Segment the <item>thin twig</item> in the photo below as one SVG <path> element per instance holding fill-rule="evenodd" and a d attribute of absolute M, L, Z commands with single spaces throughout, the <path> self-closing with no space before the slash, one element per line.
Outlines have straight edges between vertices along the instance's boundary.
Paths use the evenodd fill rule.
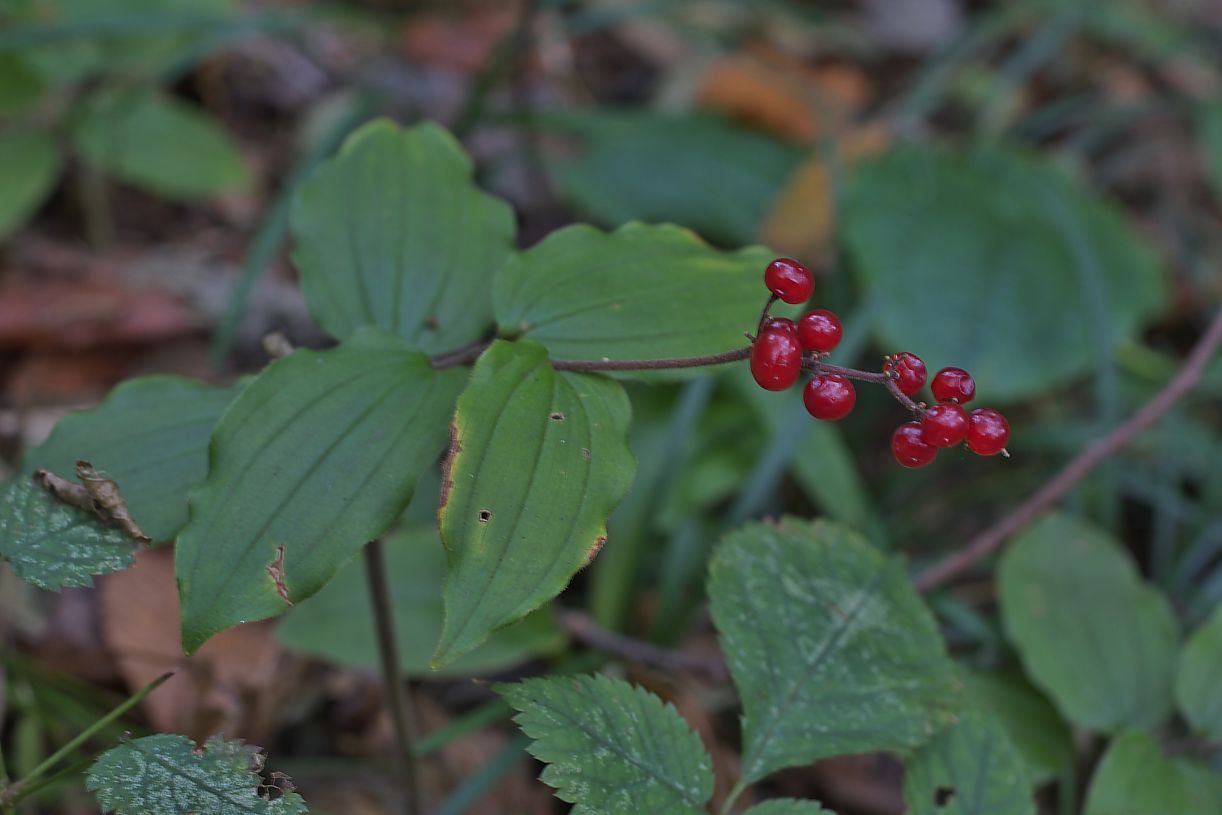
<path fill-rule="evenodd" d="M 762 310 L 757 326 L 757 334 L 762 332 L 765 321 L 768 319 L 771 308 L 779 298 L 775 293 L 772 293 L 766 302 Z"/>
<path fill-rule="evenodd" d="M 364 554 L 369 592 L 373 608 L 382 674 L 383 688 L 393 724 L 400 774 L 406 796 L 405 812 L 409 815 L 423 815 L 425 810 L 418 766 L 414 746 L 417 740 L 417 730 L 401 671 L 394 626 L 393 612 L 382 540 L 376 539 L 365 545 Z"/>
<path fill-rule="evenodd" d="M 433 368 L 438 370 L 465 364 L 475 361 L 491 344 L 486 341 L 476 341 L 449 352 L 430 358 L 430 363 Z"/>
<path fill-rule="evenodd" d="M 674 671 L 691 671 L 701 673 L 715 681 L 725 681 L 729 676 L 725 662 L 719 655 L 700 656 L 665 648 L 602 628 L 584 613 L 576 611 L 564 611 L 559 614 L 559 623 L 572 639 L 631 662 Z"/>
<path fill-rule="evenodd" d="M 1148 428 L 1185 394 L 1198 384 L 1210 358 L 1222 342 L 1222 309 L 1220 309 L 1196 344 L 1180 371 L 1161 391 L 1128 419 L 1105 436 L 1090 445 L 1071 461 L 1053 478 L 997 523 L 980 533 L 963 548 L 935 564 L 917 577 L 915 584 L 920 591 L 927 591 L 945 584 L 969 569 L 977 562 L 998 550 L 1006 540 L 1030 523 L 1064 495 L 1097 466 Z"/>
<path fill-rule="evenodd" d="M 552 366 L 555 370 L 585 372 L 672 369 L 712 366 L 747 359 L 750 355 L 752 349 L 748 346 L 724 353 L 694 357 L 645 360 L 552 360 Z"/>
<path fill-rule="evenodd" d="M 896 400 L 918 418 L 923 414 L 925 409 L 923 405 L 914 401 L 900 389 L 897 380 L 888 376 L 885 379 L 885 384 L 888 390 Z"/>

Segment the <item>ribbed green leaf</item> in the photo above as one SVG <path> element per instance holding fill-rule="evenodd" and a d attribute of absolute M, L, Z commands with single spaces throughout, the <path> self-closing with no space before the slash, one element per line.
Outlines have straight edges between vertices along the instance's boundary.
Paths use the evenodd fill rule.
<path fill-rule="evenodd" d="M 178 539 L 176 569 L 182 600 L 184 646 L 192 652 L 211 635 L 240 622 L 268 617 L 317 592 L 365 542 L 383 533 L 406 506 L 418 477 L 444 447 L 445 423 L 465 375 L 458 369 L 434 371 L 425 356 L 407 349 L 399 339 L 377 329 L 363 329 L 340 347 L 323 352 L 299 351 L 274 363 L 249 384 L 223 417 L 212 437 L 208 478 L 191 493 L 189 521 Z"/>
<path fill-rule="evenodd" d="M 1169 758 L 1163 755 L 1153 737 L 1145 732 L 1134 731 L 1124 733 L 1114 738 L 1096 769 L 1088 792 L 1084 815 L 1216 815 L 1222 811 L 1222 778 L 1205 766 L 1187 758 Z"/>
<path fill-rule="evenodd" d="M 367 125 L 348 138 L 339 155 L 322 166 L 300 192 L 291 223 L 298 246 L 293 257 L 301 275 L 301 284 L 314 316 L 328 333 L 342 340 L 361 325 L 379 325 L 429 353 L 450 350 L 479 338 L 492 322 L 491 281 L 513 250 L 515 227 L 512 211 L 504 202 L 481 191 L 472 181 L 472 164 L 459 143 L 442 128 L 429 122 L 406 130 L 384 119 Z"/>
<path fill-rule="evenodd" d="M 128 741 L 103 753 L 89 769 L 85 786 L 95 793 L 103 812 L 124 815 L 300 815 L 309 812 L 304 801 L 291 787 L 277 790 L 277 797 L 269 801 L 269 790 L 260 774 L 264 759 L 258 748 L 216 737 L 208 740 L 200 751 L 187 736 L 158 734 Z"/>
<path fill-rule="evenodd" d="M 485 675 L 502 671 L 533 657 L 562 650 L 567 638 L 553 623 L 551 610 L 545 607 L 510 626 L 495 632 L 484 644 L 435 673 L 429 671 L 429 660 L 439 639 L 443 620 L 442 588 L 446 572 L 446 559 L 435 525 L 397 530 L 385 538 L 386 565 L 389 579 L 401 668 L 410 677 Z M 278 639 L 290 648 L 344 665 L 373 670 L 379 666 L 379 654 L 363 562 L 353 559 L 316 596 L 289 611 L 276 630 Z"/>
<path fill-rule="evenodd" d="M 967 368 L 988 399 L 1012 399 L 1047 390 L 1089 370 L 1098 355 L 1100 332 L 1105 345 L 1127 341 L 1165 302 L 1165 283 L 1155 254 L 1115 207 L 1085 191 L 1047 161 L 991 144 L 963 152 L 929 145 L 902 146 L 855 172 L 846 193 L 842 231 L 858 277 L 877 306 L 876 328 L 884 348 L 913 350 L 936 368 L 952 364 Z M 1097 313 L 1108 320 L 1105 326 L 1089 318 Z"/>
<path fill-rule="evenodd" d="M 1024 760 L 1000 723 L 992 717 L 977 710 L 968 710 L 955 725 L 942 731 L 933 741 L 923 746 L 905 766 L 904 798 L 912 815 L 1034 815 L 1036 809 L 1032 785 L 1027 775 Z"/>
<path fill-rule="evenodd" d="M 835 755 L 884 750 L 904 751 L 922 744 L 953 719 L 958 687 L 933 617 L 912 588 L 900 563 L 884 557 L 856 534 L 834 524 L 787 519 L 778 524 L 750 524 L 727 537 L 715 553 L 710 572 L 711 607 L 725 654 L 743 702 L 744 780 L 754 782 L 776 770 Z"/>
<path fill-rule="evenodd" d="M 1028 776 L 1032 782 L 1038 784 L 1050 779 L 1070 764 L 1074 757 L 1072 734 L 1068 726 L 1047 698 L 1016 674 L 984 671 L 965 673 L 965 684 L 968 697 L 975 706 L 986 712 L 1004 727 L 1011 741 L 1025 760 Z"/>
<path fill-rule="evenodd" d="M 747 810 L 745 815 L 835 815 L 831 811 L 824 808 L 817 802 L 808 800 L 788 799 L 772 799 L 756 805 Z"/>
<path fill-rule="evenodd" d="M 1175 699 L 1178 707 L 1195 731 L 1210 739 L 1222 741 L 1222 605 L 1189 638 L 1180 656 L 1174 688 Z"/>
<path fill-rule="evenodd" d="M 95 408 L 63 417 L 45 443 L 27 452 L 21 470 L 27 474 L 41 468 L 60 474 L 73 473 L 76 459 L 86 459 L 118 484 L 130 512 L 145 533 L 154 541 L 170 541 L 187 520 L 187 493 L 207 475 L 209 438 L 222 413 L 240 392 L 241 386 L 217 387 L 179 377 L 155 376 L 132 380 L 119 385 Z"/>
<path fill-rule="evenodd" d="M 1087 728 L 1111 732 L 1126 727 L 1146 727 L 1158 724 L 1170 713 L 1172 680 L 1179 639 L 1178 625 L 1165 597 L 1141 581 L 1130 558 L 1104 532 L 1066 515 L 1052 514 L 1033 525 L 1009 545 L 999 568 L 999 589 L 1003 622 L 1032 680 L 1045 691 L 1068 719 Z"/>
<path fill-rule="evenodd" d="M 584 360 L 653 359 L 717 354 L 745 346 L 744 332 L 754 328 L 767 293 L 761 279 L 770 254 L 759 246 L 732 253 L 715 251 L 688 230 L 668 225 L 629 224 L 609 234 L 581 224 L 557 231 L 531 249 L 514 257 L 497 278 L 494 296 L 497 321 L 503 335 L 520 334 L 543 344 L 554 358 Z M 672 371 L 649 376 L 682 376 L 687 374 Z"/>
<path fill-rule="evenodd" d="M 554 372 L 544 349 L 534 342 L 496 342 L 479 358 L 466 391 L 460 396 L 453 424 L 451 453 L 442 490 L 439 526 L 450 559 L 445 591 L 445 623 L 433 664 L 442 666 L 484 641 L 493 630 L 516 621 L 563 590 L 572 576 L 595 556 L 606 539 L 606 517 L 624 495 L 632 479 L 634 463 L 626 441 L 631 406 L 620 384 L 602 377 Z"/>
<path fill-rule="evenodd" d="M 47 136 L 34 133 L 27 134 L 13 133 L 0 136 L 0 191 L 0 239 L 27 219 L 49 194 L 59 172 L 61 157 L 52 140 Z"/>
<path fill-rule="evenodd" d="M 712 763 L 698 736 L 675 709 L 647 691 L 617 679 L 599 675 L 532 679 L 496 688 L 519 713 L 515 720 L 534 741 L 528 751 L 547 765 L 541 777 L 544 782 L 557 789 L 557 797 L 575 804 L 572 815 L 639 815 L 643 813 L 666 813 L 670 815 L 702 815 L 713 790 Z"/>
<path fill-rule="evenodd" d="M 0 558 L 9 561 L 17 577 L 41 588 L 56 591 L 64 587 L 82 587 L 92 585 L 91 576 L 122 570 L 132 565 L 135 542 L 120 530 L 104 526 L 95 515 L 58 500 L 28 477 L 20 477 L 0 487 Z"/>

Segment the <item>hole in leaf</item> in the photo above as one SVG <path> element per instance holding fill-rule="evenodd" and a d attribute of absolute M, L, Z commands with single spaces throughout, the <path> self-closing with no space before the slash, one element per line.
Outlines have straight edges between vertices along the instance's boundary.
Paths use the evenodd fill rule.
<path fill-rule="evenodd" d="M 581 448 L 581 453 L 584 459 L 589 460 L 591 459 L 591 451 L 587 448 Z"/>
<path fill-rule="evenodd" d="M 948 804 L 955 794 L 955 790 L 950 787 L 938 786 L 935 791 L 934 800 L 936 806 L 942 807 Z"/>
<path fill-rule="evenodd" d="M 488 523 L 492 516 L 492 512 L 487 509 L 483 509 L 479 511 L 477 516 L 479 523 Z"/>
<path fill-rule="evenodd" d="M 551 413 L 549 417 L 551 421 L 558 422 L 563 422 L 566 417 L 562 412 L 558 411 Z"/>

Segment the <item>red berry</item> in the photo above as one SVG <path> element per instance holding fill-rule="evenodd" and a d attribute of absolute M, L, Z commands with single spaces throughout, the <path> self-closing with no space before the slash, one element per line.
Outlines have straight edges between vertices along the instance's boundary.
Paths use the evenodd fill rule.
<path fill-rule="evenodd" d="M 915 421 L 910 421 L 897 428 L 892 437 L 891 444 L 893 455 L 900 465 L 907 468 L 920 468 L 929 464 L 936 458 L 937 448 L 923 441 L 921 424 Z"/>
<path fill-rule="evenodd" d="M 794 322 L 787 318 L 773 317 L 769 317 L 764 322 L 761 328 L 761 332 L 772 331 L 782 331 L 787 333 L 796 338 L 798 338 L 797 328 Z"/>
<path fill-rule="evenodd" d="M 752 346 L 750 358 L 750 369 L 759 386 L 771 391 L 780 391 L 792 386 L 798 379 L 801 369 L 801 350 L 795 332 L 781 328 L 762 330 Z"/>
<path fill-rule="evenodd" d="M 884 371 L 895 370 L 898 374 L 897 384 L 901 392 L 910 397 L 922 388 L 926 379 L 926 367 L 922 360 L 911 353 L 902 352 L 894 355 L 884 366 Z"/>
<path fill-rule="evenodd" d="M 931 390 L 936 401 L 943 402 L 952 401 L 963 404 L 971 401 L 975 395 L 975 383 L 971 376 L 964 369 L 949 367 L 941 370 L 936 374 L 931 383 Z"/>
<path fill-rule="evenodd" d="M 842 336 L 842 326 L 840 320 L 833 312 L 821 309 L 807 313 L 800 318 L 797 325 L 797 333 L 800 344 L 804 350 L 819 352 L 831 352 L 839 343 Z"/>
<path fill-rule="evenodd" d="M 973 411 L 970 415 L 970 425 L 967 432 L 966 439 L 969 449 L 982 456 L 990 456 L 995 455 L 1004 449 L 1009 437 L 1009 424 L 1001 413 L 993 409 L 981 408 Z"/>
<path fill-rule="evenodd" d="M 950 448 L 962 442 L 967 434 L 969 425 L 968 416 L 962 407 L 953 403 L 942 403 L 929 408 L 921 421 L 922 438 L 926 443 L 939 448 Z"/>
<path fill-rule="evenodd" d="M 809 269 L 797 261 L 786 258 L 778 258 L 769 264 L 765 272 L 765 282 L 770 291 L 783 301 L 790 304 L 799 304 L 808 300 L 813 290 L 814 282 L 813 276 Z"/>
<path fill-rule="evenodd" d="M 846 416 L 855 405 L 855 388 L 845 377 L 835 374 L 824 374 L 813 377 L 806 385 L 803 392 L 803 400 L 806 408 L 813 417 L 824 420 L 839 420 Z"/>

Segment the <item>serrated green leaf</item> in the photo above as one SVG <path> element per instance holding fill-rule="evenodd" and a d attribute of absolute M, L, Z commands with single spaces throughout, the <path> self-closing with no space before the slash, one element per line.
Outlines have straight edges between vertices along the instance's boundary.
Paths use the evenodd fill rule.
<path fill-rule="evenodd" d="M 1088 792 L 1084 815 L 1215 815 L 1222 811 L 1222 778 L 1205 766 L 1187 758 L 1169 758 L 1163 755 L 1153 737 L 1146 732 L 1130 731 L 1115 737 L 1097 767 Z"/>
<path fill-rule="evenodd" d="M 154 194 L 168 198 L 191 201 L 242 188 L 247 182 L 247 170 L 238 148 L 218 123 L 197 107 L 155 92 L 106 92 L 93 97 L 79 112 L 72 134 L 74 147 L 86 161 L 105 172 Z"/>
<path fill-rule="evenodd" d="M 86 459 L 117 483 L 133 517 L 152 541 L 170 541 L 187 520 L 187 492 L 206 477 L 208 465 L 208 443 L 218 419 L 241 390 L 241 385 L 218 387 L 174 376 L 154 376 L 128 381 L 115 388 L 96 408 L 63 417 L 43 444 L 27 452 L 21 468 L 27 475 L 40 468 L 60 474 L 73 473 L 76 459 Z"/>
<path fill-rule="evenodd" d="M 496 689 L 519 713 L 515 719 L 525 734 L 535 740 L 528 750 L 547 765 L 540 779 L 557 790 L 558 798 L 574 804 L 573 815 L 636 815 L 653 812 L 671 815 L 702 815 L 713 790 L 712 762 L 699 737 L 675 709 L 644 689 L 602 675 L 529 679 L 513 685 L 499 685 Z"/>
<path fill-rule="evenodd" d="M 778 524 L 750 524 L 728 536 L 715 553 L 710 572 L 711 607 L 725 654 L 743 702 L 744 781 L 755 782 L 776 770 L 836 755 L 885 750 L 904 751 L 922 744 L 953 719 L 959 687 L 933 617 L 912 588 L 899 561 L 885 558 L 855 533 L 834 524 L 787 519 Z"/>
<path fill-rule="evenodd" d="M 269 617 L 316 593 L 365 542 L 382 534 L 406 507 L 417 479 L 444 446 L 445 424 L 465 375 L 460 369 L 433 371 L 426 357 L 410 350 L 399 339 L 377 329 L 363 329 L 338 348 L 319 352 L 301 350 L 273 363 L 243 390 L 213 432 L 208 478 L 191 493 L 189 520 L 179 537 L 175 564 L 182 601 L 183 645 L 190 653 L 214 633 L 241 622 Z M 283 572 L 282 587 L 273 577 L 275 570 Z"/>
<path fill-rule="evenodd" d="M 772 799 L 756 805 L 747 810 L 745 815 L 836 815 L 832 811 L 825 809 L 817 802 L 808 800 L 790 799 Z"/>
<path fill-rule="evenodd" d="M 519 334 L 543 344 L 556 359 L 613 360 L 673 358 L 722 353 L 747 345 L 744 332 L 754 328 L 767 293 L 760 281 L 771 254 L 759 246 L 731 253 L 716 251 L 688 230 L 669 225 L 629 224 L 609 234 L 581 224 L 558 230 L 532 248 L 515 256 L 496 279 L 494 298 L 497 321 L 503 334 Z M 650 377 L 688 375 L 682 371 L 650 372 Z"/>
<path fill-rule="evenodd" d="M 994 145 L 983 145 L 964 153 L 931 145 L 901 146 L 855 172 L 847 189 L 842 230 L 858 278 L 877 306 L 876 332 L 885 348 L 914 350 L 935 368 L 951 364 L 970 369 L 982 393 L 992 400 L 1014 399 L 1047 390 L 1087 371 L 1097 358 L 1096 326 L 1082 315 L 1106 314 L 1111 344 L 1127 341 L 1165 302 L 1165 285 L 1156 255 L 1113 205 L 1089 193 L 1043 159 Z"/>
<path fill-rule="evenodd" d="M 532 342 L 495 342 L 477 361 L 469 385 L 459 399 L 452 429 L 451 453 L 442 490 L 439 525 L 450 563 L 445 589 L 445 623 L 433 662 L 438 668 L 482 643 L 493 630 L 514 622 L 559 593 L 578 570 L 590 562 L 606 540 L 606 518 L 632 483 L 634 464 L 627 442 L 631 406 L 620 384 L 598 376 L 554 372 L 543 347 Z"/>
<path fill-rule="evenodd" d="M 480 338 L 493 321 L 490 294 L 493 276 L 513 251 L 515 225 L 512 211 L 504 202 L 480 190 L 472 180 L 472 164 L 462 147 L 444 128 L 429 122 L 404 130 L 386 119 L 368 124 L 348 138 L 338 156 L 323 165 L 299 193 L 291 221 L 297 245 L 294 257 L 311 311 L 327 333 L 342 339 L 361 325 L 379 325 L 429 353 L 447 351 Z"/>
<path fill-rule="evenodd" d="M 1010 544 L 999 568 L 999 593 L 1004 626 L 1034 683 L 1043 689 L 1068 719 L 1087 728 L 1110 732 L 1126 727 L 1144 727 L 1158 725 L 1170 712 L 1172 675 L 1178 646 L 1178 625 L 1165 597 L 1140 579 L 1130 558 L 1105 533 L 1068 515 L 1051 514 L 1031 526 Z"/>
<path fill-rule="evenodd" d="M 1222 605 L 1189 637 L 1180 655 L 1174 688 L 1175 699 L 1178 707 L 1195 731 L 1209 739 L 1222 740 Z"/>
<path fill-rule="evenodd" d="M 184 735 L 158 734 L 128 741 L 103 753 L 88 770 L 86 788 L 95 793 L 103 812 L 119 815 L 193 815 L 198 812 L 213 815 L 304 815 L 308 810 L 302 797 L 290 789 L 284 790 L 272 801 L 259 794 L 264 781 L 258 773 L 263 761 L 259 748 L 213 736 L 198 753 L 195 744 Z"/>
<path fill-rule="evenodd" d="M 551 611 L 546 607 L 493 634 L 485 643 L 436 673 L 429 670 L 430 658 L 439 639 L 443 620 L 442 588 L 446 572 L 446 557 L 434 525 L 396 530 L 385 537 L 385 554 L 401 668 L 408 677 L 449 677 L 485 675 L 502 671 L 527 659 L 560 651 L 568 640 L 553 622 Z M 355 559 L 345 566 L 315 597 L 289 611 L 276 630 L 277 639 L 289 648 L 351 667 L 376 670 L 380 660 L 364 565 Z"/>
<path fill-rule="evenodd" d="M 1011 741 L 1004 727 L 995 718 L 976 710 L 969 710 L 963 714 L 959 722 L 943 731 L 932 741 L 921 748 L 905 766 L 904 798 L 912 815 L 1034 815 L 1036 809 L 1032 785 L 1028 778 L 1023 758 Z"/>
<path fill-rule="evenodd" d="M 1048 699 L 1016 674 L 977 671 L 965 673 L 964 678 L 968 697 L 975 706 L 986 712 L 1004 727 L 1011 741 L 1025 760 L 1028 776 L 1033 783 L 1038 784 L 1050 779 L 1070 764 L 1074 757 L 1072 734 L 1068 726 Z"/>
<path fill-rule="evenodd" d="M 0 136 L 0 178 L 5 179 L 0 186 L 0 239 L 27 219 L 49 194 L 59 172 L 61 157 L 52 140 L 44 135 L 33 133 L 13 133 Z"/>
<path fill-rule="evenodd" d="M 135 542 L 120 530 L 103 525 L 97 517 L 86 511 L 63 503 L 28 477 L 20 477 L 0 488 L 0 557 L 10 562 L 16 576 L 43 589 L 57 591 L 65 587 L 83 587 L 92 585 L 91 576 L 123 570 L 132 564 Z"/>

